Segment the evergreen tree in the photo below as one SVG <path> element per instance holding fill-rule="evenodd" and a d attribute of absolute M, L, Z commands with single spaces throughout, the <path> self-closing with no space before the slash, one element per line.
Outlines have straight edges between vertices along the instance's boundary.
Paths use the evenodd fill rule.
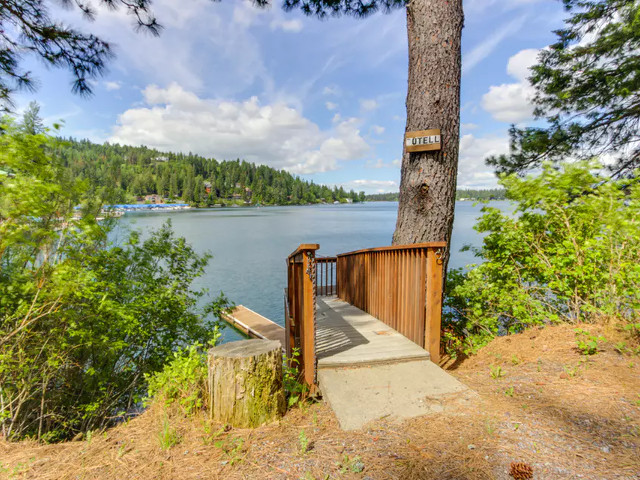
<path fill-rule="evenodd" d="M 172 174 L 170 179 L 169 196 L 170 201 L 173 201 L 179 194 L 179 192 L 177 180 L 177 174 L 173 173 L 175 174 Z"/>
<path fill-rule="evenodd" d="M 197 204 L 203 203 L 204 191 L 204 179 L 200 175 L 195 178 L 194 183 L 193 192 L 193 201 Z"/>
<path fill-rule="evenodd" d="M 26 53 L 35 53 L 49 66 L 64 67 L 74 75 L 72 91 L 82 94 L 88 94 L 92 92 L 89 80 L 96 78 L 104 71 L 105 63 L 112 55 L 111 45 L 92 34 L 86 34 L 51 18 L 49 9 L 45 0 L 3 0 L 0 9 L 0 41 L 2 45 L 0 52 L 0 110 L 7 110 L 12 107 L 11 96 L 18 88 L 34 89 L 34 81 L 29 71 L 20 68 L 21 57 Z M 157 35 L 160 28 L 149 9 L 151 0 L 99 0 L 105 8 L 116 8 L 121 5 L 136 18 L 138 27 Z M 77 5 L 85 18 L 91 19 L 95 17 L 96 11 L 90 3 L 79 0 L 66 0 L 61 2 L 68 6 Z"/>
<path fill-rule="evenodd" d="M 185 180 L 183 188 L 182 197 L 185 202 L 195 202 L 194 191 L 194 183 L 193 170 L 189 169 L 187 176 Z"/>
<path fill-rule="evenodd" d="M 572 14 L 566 22 L 566 27 L 557 32 L 558 41 L 549 48 L 542 51 L 537 65 L 533 67 L 530 80 L 536 90 L 534 100 L 536 117 L 547 119 L 547 127 L 510 128 L 512 150 L 510 154 L 488 159 L 488 164 L 494 166 L 499 173 L 520 172 L 540 166 L 543 161 L 562 162 L 568 158 L 585 159 L 604 154 L 614 155 L 617 161 L 611 170 L 614 176 L 629 174 L 640 165 L 640 74 L 640 4 L 633 0 L 563 0 L 566 7 Z"/>
<path fill-rule="evenodd" d="M 305 14 L 322 18 L 344 14 L 357 17 L 366 17 L 379 10 L 387 12 L 397 8 L 406 8 L 409 45 L 409 68 L 407 102 L 407 131 L 440 128 L 443 139 L 441 151 L 403 154 L 398 218 L 393 239 L 394 244 L 436 240 L 449 240 L 452 228 L 459 141 L 461 54 L 461 33 L 463 25 L 462 0 L 368 0 L 284 0 L 284 10 L 299 9 Z M 13 86 L 32 85 L 29 73 L 23 73 L 18 69 L 19 52 L 24 51 L 35 51 L 52 65 L 68 67 L 75 75 L 74 90 L 81 93 L 91 92 L 88 80 L 98 75 L 104 69 L 104 62 L 111 52 L 109 44 L 92 35 L 85 35 L 50 20 L 44 0 L 6 0 L 11 8 L 0 9 L 0 28 L 6 23 L 17 24 L 17 29 L 3 29 L 11 32 L 17 30 L 15 37 L 8 38 L 9 49 L 0 58 L 0 98 L 8 100 Z M 100 0 L 107 6 L 123 5 L 136 16 L 139 26 L 157 34 L 160 27 L 149 10 L 150 0 L 127 1 L 123 0 Z M 89 5 L 79 0 L 74 1 L 89 18 L 95 14 Z M 279 187 L 277 198 L 282 201 L 292 190 Z M 270 6 L 270 0 L 252 0 L 259 7 Z M 238 179 L 237 172 L 233 172 L 231 188 Z"/>
<path fill-rule="evenodd" d="M 29 104 L 23 115 L 21 127 L 25 134 L 34 135 L 44 133 L 46 129 L 45 128 L 42 120 L 40 117 L 40 107 L 38 103 L 32 100 Z"/>

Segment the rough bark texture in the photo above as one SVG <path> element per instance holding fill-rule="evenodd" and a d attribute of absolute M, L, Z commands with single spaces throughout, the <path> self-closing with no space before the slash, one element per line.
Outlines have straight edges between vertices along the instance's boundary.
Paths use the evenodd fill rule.
<path fill-rule="evenodd" d="M 459 142 L 460 114 L 461 36 L 463 24 L 462 0 L 412 0 L 406 8 L 409 52 L 409 65 L 406 132 L 436 128 L 441 128 L 442 150 L 432 152 L 409 153 L 403 148 L 403 154 L 398 218 L 392 244 L 408 244 L 430 241 L 450 241 L 454 212 Z"/>
<path fill-rule="evenodd" d="M 210 409 L 210 417 L 214 420 L 240 428 L 252 428 L 274 421 L 282 416 L 286 408 L 282 372 L 282 348 L 280 342 L 265 340 L 247 340 L 232 342 L 210 349 L 208 353 Z"/>

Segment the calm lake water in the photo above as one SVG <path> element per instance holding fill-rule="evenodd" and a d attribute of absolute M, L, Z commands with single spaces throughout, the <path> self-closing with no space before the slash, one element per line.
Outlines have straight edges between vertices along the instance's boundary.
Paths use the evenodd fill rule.
<path fill-rule="evenodd" d="M 208 252 L 214 255 L 204 276 L 197 280 L 196 287 L 207 287 L 213 296 L 222 290 L 233 303 L 245 305 L 280 324 L 284 323 L 283 290 L 286 285 L 286 258 L 301 243 L 320 243 L 319 256 L 328 256 L 359 249 L 390 245 L 396 221 L 397 202 L 375 202 L 362 204 L 242 208 L 198 209 L 170 212 L 128 213 L 119 220 L 116 234 L 122 235 L 122 229 L 133 228 L 144 232 L 158 227 L 169 218 L 176 232 L 187 239 L 199 253 Z M 480 245 L 481 237 L 473 228 L 481 207 L 469 202 L 457 202 L 452 242 L 451 268 L 462 267 L 476 261 L 472 253 L 458 251 L 466 244 Z M 225 335 L 229 340 L 237 335 L 227 330 Z M 499 207 L 507 202 L 492 202 Z"/>

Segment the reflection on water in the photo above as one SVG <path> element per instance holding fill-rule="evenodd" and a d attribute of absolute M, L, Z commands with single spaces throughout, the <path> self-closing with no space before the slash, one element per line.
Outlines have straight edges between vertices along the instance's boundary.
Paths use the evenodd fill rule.
<path fill-rule="evenodd" d="M 225 209 L 218 208 L 171 212 L 129 213 L 119 220 L 116 235 L 121 236 L 123 228 L 133 228 L 145 231 L 158 227 L 169 218 L 175 231 L 186 238 L 200 254 L 207 251 L 214 254 L 204 276 L 197 280 L 196 287 L 207 287 L 213 296 L 222 290 L 231 301 L 248 307 L 282 325 L 284 315 L 283 296 L 286 280 L 286 258 L 300 243 L 320 243 L 318 255 L 327 256 L 359 249 L 389 245 L 395 226 L 397 211 L 397 202 L 377 202 L 361 204 Z M 460 267 L 475 261 L 472 252 L 458 252 L 464 244 L 478 245 L 482 238 L 472 229 L 481 207 L 468 202 L 457 202 L 453 234 L 450 267 Z M 229 331 L 228 336 L 238 335 Z M 493 202 L 497 206 L 505 202 Z"/>

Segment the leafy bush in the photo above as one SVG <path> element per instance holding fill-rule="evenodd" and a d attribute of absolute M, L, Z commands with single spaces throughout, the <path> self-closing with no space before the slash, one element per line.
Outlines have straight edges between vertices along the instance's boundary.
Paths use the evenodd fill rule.
<path fill-rule="evenodd" d="M 458 270 L 449 273 L 445 303 L 445 329 L 459 341 L 458 347 L 467 352 L 473 351 L 497 335 L 519 332 L 531 325 L 558 323 L 594 322 L 604 317 L 619 319 L 632 326 L 637 322 L 640 303 L 640 191 L 636 179 L 612 180 L 597 175 L 599 165 L 594 163 L 573 163 L 556 170 L 547 164 L 538 176 L 524 178 L 509 176 L 501 179 L 508 198 L 516 204 L 515 213 L 511 215 L 489 206 L 482 207 L 483 214 L 475 228 L 485 235 L 482 247 L 473 250 L 483 262 L 466 272 Z"/>
<path fill-rule="evenodd" d="M 591 334 L 587 331 L 582 329 L 575 329 L 577 349 L 579 350 L 582 355 L 588 356 L 592 355 L 597 354 L 599 349 L 598 342 L 606 340 L 601 336 L 596 336 Z"/>
<path fill-rule="evenodd" d="M 192 289 L 192 281 L 203 273 L 210 256 L 197 254 L 182 238 L 176 238 L 168 223 L 144 239 L 134 231 L 119 245 L 109 244 L 110 221 L 98 223 L 101 200 L 87 190 L 87 183 L 71 179 L 60 160 L 49 155 L 60 142 L 44 134 L 30 135 L 5 118 L 0 125 L 0 169 L 7 173 L 0 176 L 0 435 L 10 439 L 31 436 L 50 441 L 68 438 L 79 432 L 103 428 L 137 408 L 146 391 L 145 374 L 160 370 L 180 346 L 206 342 L 211 336 L 226 302 L 223 297 L 207 302 L 204 297 L 207 292 Z"/>
<path fill-rule="evenodd" d="M 290 408 L 304 401 L 309 391 L 309 387 L 300 379 L 299 364 L 299 359 L 300 353 L 298 348 L 293 348 L 291 358 L 285 356 L 283 364 L 283 381 L 285 393 L 287 397 L 287 405 Z"/>
<path fill-rule="evenodd" d="M 208 371 L 206 353 L 200 344 L 196 344 L 184 349 L 180 349 L 173 354 L 173 358 L 161 371 L 145 375 L 148 385 L 148 402 L 152 397 L 160 398 L 168 405 L 177 402 L 186 415 L 190 415 L 204 406 L 206 401 L 207 379 Z M 215 346 L 221 335 L 215 328 L 213 338 L 209 343 L 210 346 Z"/>

